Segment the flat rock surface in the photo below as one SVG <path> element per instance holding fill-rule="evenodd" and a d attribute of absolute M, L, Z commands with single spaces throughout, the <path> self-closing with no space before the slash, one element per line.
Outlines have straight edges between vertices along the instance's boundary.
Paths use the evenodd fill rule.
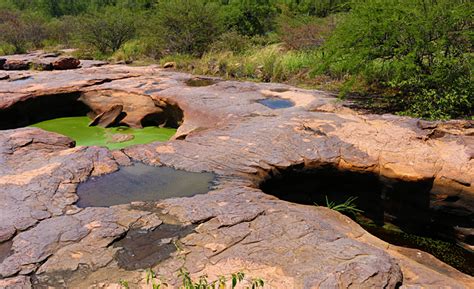
<path fill-rule="evenodd" d="M 0 288 L 29 288 L 34 284 L 63 288 L 117 288 L 121 279 L 139 287 L 146 285 L 144 269 L 128 269 L 123 266 L 123 251 L 117 244 L 138 230 L 146 238 L 161 234 L 164 254 L 157 263 L 146 263 L 160 275 L 168 277 L 171 285 L 176 285 L 176 272 L 183 264 L 195 278 L 206 273 L 210 278 L 243 270 L 250 276 L 265 279 L 268 288 L 413 288 L 428 287 L 474 288 L 474 279 L 450 267 L 426 253 L 390 245 L 369 234 L 349 218 L 324 207 L 301 205 L 283 201 L 262 192 L 258 185 L 270 172 L 298 164 L 309 167 L 324 164 L 347 170 L 372 172 L 387 178 L 409 181 L 429 180 L 433 182 L 431 206 L 452 206 L 471 217 L 474 197 L 474 144 L 472 124 L 468 122 L 428 123 L 411 118 L 388 115 L 363 115 L 345 107 L 329 94 L 321 91 L 299 89 L 285 85 L 229 81 L 217 81 L 212 85 L 191 87 L 185 84 L 193 75 L 163 70 L 156 66 L 132 67 L 121 65 L 106 65 L 99 67 L 85 67 L 73 70 L 44 72 L 25 71 L 8 73 L 10 78 L 27 77 L 26 81 L 0 80 L 0 112 L 19 102 L 45 95 L 79 92 L 122 91 L 121 98 L 133 103 L 134 98 L 155 102 L 158 108 L 163 99 L 177 104 L 184 111 L 184 120 L 173 141 L 136 146 L 114 152 L 98 147 L 75 147 L 72 139 L 35 128 L 22 128 L 0 131 L 0 242 L 9 246 L 9 253 L 0 255 Z M 120 165 L 129 165 L 133 160 L 152 165 L 164 165 L 195 172 L 208 171 L 219 175 L 215 186 L 209 193 L 187 198 L 169 199 L 153 203 L 137 203 L 101 208 L 77 208 L 76 186 L 87 179 L 116 171 Z M 271 109 L 257 102 L 270 96 L 291 100 L 296 105 L 283 109 Z M 457 201 L 446 204 L 444 200 L 454 195 Z M 147 260 L 148 251 L 135 253 Z M 177 226 L 175 230 L 165 230 L 166 226 Z"/>

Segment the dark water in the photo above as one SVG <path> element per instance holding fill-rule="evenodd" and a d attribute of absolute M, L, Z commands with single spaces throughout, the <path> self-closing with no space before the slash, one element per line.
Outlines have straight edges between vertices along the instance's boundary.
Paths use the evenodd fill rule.
<path fill-rule="evenodd" d="M 472 224 L 468 217 L 463 223 L 457 218 L 435 210 L 430 205 L 430 193 L 433 185 L 431 179 L 422 180 L 414 182 L 383 178 L 374 173 L 346 171 L 330 166 L 324 166 L 309 169 L 296 165 L 272 174 L 259 186 L 264 192 L 290 202 L 309 205 L 327 205 L 327 200 L 336 204 L 342 204 L 351 197 L 356 197 L 354 204 L 363 214 L 347 214 L 372 234 L 389 243 L 400 246 L 417 249 L 430 253 L 442 261 L 467 274 L 474 275 L 474 253 L 456 244 L 452 229 L 455 225 L 470 228 Z"/>
<path fill-rule="evenodd" d="M 167 167 L 157 167 L 145 165 L 141 163 L 137 163 L 132 166 L 122 167 L 119 171 L 106 175 L 98 177 L 94 177 L 79 185 L 77 192 L 79 199 L 76 204 L 80 207 L 105 207 L 122 204 L 127 204 L 134 201 L 154 201 L 162 199 L 178 197 L 189 197 L 198 194 L 207 193 L 215 177 L 213 173 L 195 173 L 177 170 Z"/>
<path fill-rule="evenodd" d="M 355 219 L 356 221 L 370 233 L 387 242 L 394 245 L 416 249 L 427 252 L 446 263 L 467 274 L 474 276 L 474 252 L 466 250 L 452 242 L 449 242 L 425 236 L 408 233 L 400 230 L 394 229 L 388 224 L 384 226 L 379 226 Z"/>
<path fill-rule="evenodd" d="M 114 246 L 121 249 L 116 253 L 115 258 L 117 260 L 119 267 L 128 270 L 144 269 L 152 267 L 170 257 L 171 254 L 177 250 L 175 243 L 177 240 L 193 232 L 195 225 L 190 225 L 186 226 L 167 224 L 162 224 L 155 229 L 150 231 L 140 230 L 130 230 L 125 237 L 114 244 Z"/>
<path fill-rule="evenodd" d="M 272 109 L 282 109 L 292 107 L 295 105 L 294 102 L 293 102 L 289 100 L 277 98 L 266 98 L 268 99 L 258 100 L 258 103 L 262 104 Z"/>

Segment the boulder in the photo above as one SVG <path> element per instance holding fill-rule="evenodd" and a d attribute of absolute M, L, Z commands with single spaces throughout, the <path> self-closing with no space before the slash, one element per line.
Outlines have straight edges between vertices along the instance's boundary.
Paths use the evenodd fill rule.
<path fill-rule="evenodd" d="M 123 107 L 122 105 L 114 105 L 107 110 L 100 114 L 95 117 L 93 121 L 88 125 L 91 126 L 100 126 L 105 128 L 110 126 L 118 121 L 120 116 L 122 115 Z"/>
<path fill-rule="evenodd" d="M 63 58 L 60 58 L 52 63 L 53 68 L 56 70 L 61 70 L 74 69 L 78 67 L 80 63 L 81 62 L 77 59 L 72 57 L 67 57 Z"/>
<path fill-rule="evenodd" d="M 176 66 L 176 62 L 166 62 L 163 66 L 163 68 L 168 69 L 175 68 Z"/>
<path fill-rule="evenodd" d="M 30 67 L 30 63 L 29 61 L 21 60 L 6 60 L 6 61 L 3 65 L 3 69 L 6 70 L 28 70 Z"/>

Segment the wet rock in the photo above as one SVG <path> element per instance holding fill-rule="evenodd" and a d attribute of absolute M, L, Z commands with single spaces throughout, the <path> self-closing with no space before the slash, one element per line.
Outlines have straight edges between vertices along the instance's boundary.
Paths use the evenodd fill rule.
<path fill-rule="evenodd" d="M 123 106 L 121 105 L 113 105 L 108 109 L 96 116 L 93 121 L 88 125 L 91 126 L 100 126 L 105 128 L 115 124 L 116 126 L 120 120 L 120 116 L 122 116 Z"/>
<path fill-rule="evenodd" d="M 59 58 L 59 59 L 52 62 L 52 65 L 55 70 L 64 70 L 73 69 L 77 68 L 80 64 L 80 62 L 78 59 L 70 57 L 65 57 L 63 58 Z"/>

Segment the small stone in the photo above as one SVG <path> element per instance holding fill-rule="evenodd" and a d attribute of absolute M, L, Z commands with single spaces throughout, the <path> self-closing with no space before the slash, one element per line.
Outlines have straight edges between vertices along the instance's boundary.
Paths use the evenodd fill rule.
<path fill-rule="evenodd" d="M 175 68 L 176 66 L 176 62 L 166 62 L 163 66 L 163 68 L 168 69 Z"/>
<path fill-rule="evenodd" d="M 128 134 L 113 134 L 108 141 L 108 143 L 121 143 L 132 140 L 134 139 L 134 135 Z"/>

